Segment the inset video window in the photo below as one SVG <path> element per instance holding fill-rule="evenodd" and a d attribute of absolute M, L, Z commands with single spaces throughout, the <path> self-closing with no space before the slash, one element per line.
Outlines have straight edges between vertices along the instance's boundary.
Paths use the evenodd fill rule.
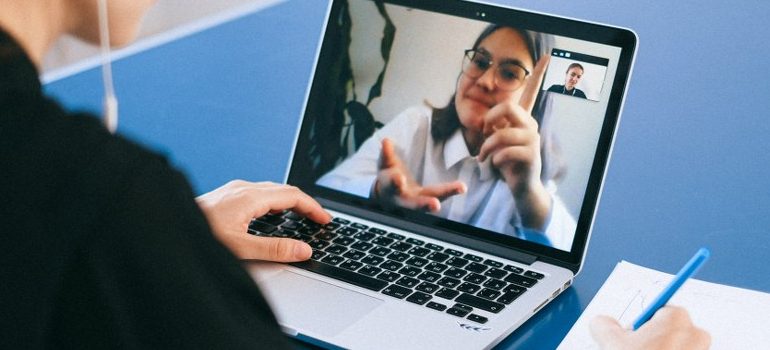
<path fill-rule="evenodd" d="M 551 60 L 544 78 L 543 89 L 547 91 L 590 100 L 595 101 L 599 101 L 601 94 L 609 61 L 608 59 L 575 52 L 558 49 L 553 49 L 551 55 Z"/>

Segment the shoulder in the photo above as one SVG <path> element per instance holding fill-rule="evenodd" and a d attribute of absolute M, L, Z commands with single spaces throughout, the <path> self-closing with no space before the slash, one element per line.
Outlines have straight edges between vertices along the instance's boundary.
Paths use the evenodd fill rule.
<path fill-rule="evenodd" d="M 388 134 L 408 135 L 423 134 L 429 132 L 432 110 L 429 106 L 420 105 L 407 108 L 387 123 L 383 129 Z"/>
<path fill-rule="evenodd" d="M 563 90 L 563 85 L 553 84 L 548 90 L 548 91 L 555 92 L 561 92 L 562 88 Z"/>
<path fill-rule="evenodd" d="M 579 89 L 575 88 L 576 89 L 575 96 L 581 97 L 583 98 L 587 98 L 587 97 L 583 91 Z"/>

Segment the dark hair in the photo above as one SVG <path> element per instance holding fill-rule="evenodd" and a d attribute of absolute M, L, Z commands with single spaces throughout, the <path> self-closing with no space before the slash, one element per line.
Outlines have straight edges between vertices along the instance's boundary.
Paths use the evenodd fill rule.
<path fill-rule="evenodd" d="M 474 43 L 472 48 L 477 49 L 481 42 L 493 33 L 500 29 L 506 28 L 514 30 L 524 38 L 531 60 L 535 63 L 545 55 L 550 55 L 553 40 L 551 36 L 541 33 L 529 31 L 506 25 L 489 24 L 480 34 Z M 456 91 L 451 97 L 447 105 L 442 108 L 433 108 L 431 119 L 431 134 L 435 142 L 442 142 L 449 138 L 461 125 L 455 104 Z M 554 179 L 563 177 L 565 170 L 556 141 L 552 135 L 541 135 L 541 155 L 543 168 L 541 174 L 541 179 Z M 536 119 L 540 128 L 542 128 L 544 115 L 548 104 L 544 94 L 539 94 L 537 98 L 531 115 Z"/>
<path fill-rule="evenodd" d="M 576 68 L 576 67 L 581 69 L 581 71 L 585 71 L 582 65 L 578 63 L 573 63 L 569 65 L 565 73 L 568 73 L 572 68 Z"/>

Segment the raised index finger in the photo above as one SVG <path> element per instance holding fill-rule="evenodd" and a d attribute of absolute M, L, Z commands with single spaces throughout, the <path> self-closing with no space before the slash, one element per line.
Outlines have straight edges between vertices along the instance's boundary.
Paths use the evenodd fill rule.
<path fill-rule="evenodd" d="M 550 60 L 550 55 L 546 54 L 541 57 L 534 68 L 532 74 L 527 81 L 525 88 L 520 99 L 519 104 L 521 107 L 531 114 L 544 77 L 544 74 Z"/>

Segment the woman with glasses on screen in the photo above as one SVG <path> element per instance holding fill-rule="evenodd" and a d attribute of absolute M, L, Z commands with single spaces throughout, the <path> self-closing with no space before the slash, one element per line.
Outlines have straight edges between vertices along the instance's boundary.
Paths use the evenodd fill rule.
<path fill-rule="evenodd" d="M 554 147 L 554 142 L 543 122 L 546 103 L 538 100 L 538 92 L 549 57 L 549 38 L 544 35 L 499 25 L 489 25 L 479 36 L 471 49 L 466 50 L 453 99 L 443 108 L 416 107 L 406 110 L 364 143 L 357 153 L 319 180 L 318 184 L 377 199 L 382 202 L 431 212 L 448 219 L 511 235 L 564 250 L 571 248 L 577 223 L 556 194 L 556 180 L 564 171 Z"/>

